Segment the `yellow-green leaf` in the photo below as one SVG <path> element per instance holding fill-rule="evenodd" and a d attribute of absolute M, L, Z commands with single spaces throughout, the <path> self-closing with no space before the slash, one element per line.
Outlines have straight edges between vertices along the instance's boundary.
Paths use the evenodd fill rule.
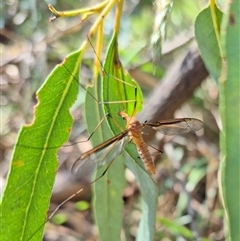
<path fill-rule="evenodd" d="M 77 81 L 79 74 L 79 66 L 82 56 L 82 52 L 77 52 L 70 55 L 65 59 L 64 63 L 57 66 L 49 76 L 37 94 L 38 102 L 35 110 L 33 123 L 22 128 L 19 134 L 12 159 L 11 166 L 7 180 L 7 184 L 1 202 L 1 221 L 2 229 L 1 240 L 42 240 L 42 235 L 45 221 L 46 221 L 49 203 L 56 173 L 58 168 L 57 155 L 57 149 L 67 141 L 73 121 L 72 117 L 69 111 L 76 99 L 79 87 Z"/>

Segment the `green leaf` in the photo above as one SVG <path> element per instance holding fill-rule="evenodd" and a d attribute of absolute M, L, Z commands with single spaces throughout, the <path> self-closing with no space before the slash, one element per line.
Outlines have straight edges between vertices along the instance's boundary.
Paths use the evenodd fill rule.
<path fill-rule="evenodd" d="M 100 239 L 105 241 L 112 240 L 121 240 L 120 237 L 122 220 L 123 206 L 122 193 L 126 183 L 124 176 L 124 163 L 121 157 L 118 157 L 113 163 L 102 178 L 97 181 L 94 185 L 94 192 L 93 207 L 95 219 L 98 226 Z M 104 115 L 103 109 L 103 105 L 98 103 L 93 99 L 91 95 L 92 95 L 101 102 L 102 82 L 99 78 L 95 83 L 93 87 L 89 87 L 87 90 L 89 94 L 86 95 L 85 108 L 85 116 L 88 129 L 90 134 L 100 122 Z M 113 135 L 106 121 L 104 121 L 99 127 L 92 137 L 91 140 L 94 146 L 98 145 L 111 138 Z M 103 172 L 105 167 L 97 171 L 95 177 L 101 176 Z"/>
<path fill-rule="evenodd" d="M 119 111 L 124 111 L 130 116 L 134 115 L 142 109 L 142 95 L 140 87 L 137 84 L 123 68 L 121 63 L 118 57 L 117 46 L 117 41 L 114 35 L 109 46 L 105 60 L 104 65 L 103 91 L 103 96 L 104 108 L 105 112 L 110 114 L 111 118 L 108 118 L 109 125 L 115 134 L 119 133 L 119 127 L 125 129 L 126 122 L 124 121 L 118 121 L 120 126 L 117 126 L 115 121 L 112 120 L 117 118 L 121 120 L 121 117 L 117 115 Z"/>
<path fill-rule="evenodd" d="M 75 202 L 75 207 L 80 211 L 84 211 L 90 208 L 90 203 L 86 201 L 80 201 L 76 203 Z"/>
<path fill-rule="evenodd" d="M 44 227 L 44 222 L 46 221 L 48 208 L 55 177 L 58 166 L 57 157 L 57 150 L 68 138 L 73 121 L 72 117 L 69 111 L 76 99 L 79 87 L 77 81 L 79 74 L 79 65 L 83 54 L 79 51 L 68 56 L 63 63 L 57 66 L 49 76 L 46 81 L 37 94 L 38 102 L 35 108 L 35 114 L 33 122 L 29 125 L 25 125 L 20 131 L 13 155 L 10 169 L 5 190 L 1 202 L 1 214 L 2 230 L 5 230 L 2 234 L 2 240 L 42 240 L 42 236 Z"/>
<path fill-rule="evenodd" d="M 126 151 L 128 154 L 130 158 L 126 161 L 125 162 L 126 166 L 132 171 L 135 176 L 137 180 L 142 197 L 142 216 L 141 218 L 136 240 L 141 241 L 149 241 L 153 240 L 155 233 L 155 223 L 157 210 L 158 188 L 156 184 L 149 174 L 136 162 L 136 155 L 133 155 L 133 153 L 132 146 L 128 145 L 126 149 Z M 135 156 L 135 158 L 132 157 Z"/>
<path fill-rule="evenodd" d="M 221 159 L 222 191 L 223 198 L 226 215 L 226 220 L 228 228 L 228 233 L 229 235 L 227 240 L 240 240 L 240 205 L 239 207 L 240 199 L 240 178 L 239 180 L 240 172 L 240 118 L 240 61 L 239 57 L 240 49 L 240 8 L 238 1 L 231 1 L 229 5 L 228 13 L 223 17 L 222 33 L 221 40 L 223 44 L 223 50 L 225 55 L 226 65 L 222 65 L 222 75 L 220 81 L 220 109 L 223 126 L 220 138 L 221 150 Z"/>
<path fill-rule="evenodd" d="M 196 19 L 195 24 L 195 35 L 199 50 L 200 50 L 201 56 L 207 69 L 208 70 L 210 75 L 214 78 L 215 81 L 218 81 L 221 71 L 221 57 L 220 50 L 219 46 L 220 44 L 217 39 L 216 34 L 213 23 L 213 17 L 215 17 L 211 15 L 210 7 L 206 8 L 200 12 Z M 217 21 L 218 31 L 220 30 L 220 26 L 222 18 L 222 13 L 216 6 L 215 9 L 215 16 Z"/>
<path fill-rule="evenodd" d="M 118 57 L 116 36 L 114 35 L 109 46 L 104 65 L 104 70 L 105 72 L 103 82 L 103 102 L 105 103 L 104 108 L 105 112 L 110 114 L 111 118 L 108 118 L 108 122 L 111 129 L 115 135 L 126 129 L 126 122 L 120 118 L 117 114 L 120 110 L 126 112 L 129 116 L 133 116 L 142 109 L 142 95 L 140 87 L 137 84 L 127 73 L 125 73 Z M 142 162 L 138 156 L 135 145 L 130 144 L 125 147 L 128 158 L 124 158 L 125 164 L 134 174 L 138 182 L 142 197 L 142 217 L 137 236 L 137 240 L 153 240 L 155 229 L 155 222 L 158 193 L 156 184 L 148 173 L 146 172 Z"/>
<path fill-rule="evenodd" d="M 56 216 L 55 214 L 51 220 L 54 224 L 60 225 L 65 223 L 68 219 L 67 215 L 62 213 L 57 213 Z"/>
<path fill-rule="evenodd" d="M 193 238 L 193 233 L 188 229 L 181 224 L 179 224 L 175 221 L 172 221 L 168 219 L 164 218 L 159 218 L 159 222 L 164 226 L 168 229 L 167 230 L 174 234 L 175 236 L 180 237 L 178 236 L 183 236 L 189 240 L 192 240 Z"/>

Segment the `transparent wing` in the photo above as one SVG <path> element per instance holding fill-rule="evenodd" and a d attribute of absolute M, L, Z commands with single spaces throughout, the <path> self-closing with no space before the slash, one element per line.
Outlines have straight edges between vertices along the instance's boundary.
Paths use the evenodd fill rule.
<path fill-rule="evenodd" d="M 146 126 L 150 126 L 157 130 L 158 131 L 166 135 L 175 135 L 190 132 L 195 132 L 203 128 L 203 123 L 201 120 L 193 118 L 180 118 L 178 119 L 166 120 L 158 122 L 152 123 L 145 123 Z"/>
<path fill-rule="evenodd" d="M 122 135 L 122 137 L 120 138 L 113 137 L 113 138 L 90 150 L 90 151 L 83 153 L 83 154 L 80 158 L 76 160 L 72 167 L 72 173 L 78 177 L 91 176 L 95 170 L 103 166 L 108 164 L 114 160 L 117 156 L 121 154 L 124 149 L 126 145 L 129 141 L 129 137 L 126 135 Z"/>

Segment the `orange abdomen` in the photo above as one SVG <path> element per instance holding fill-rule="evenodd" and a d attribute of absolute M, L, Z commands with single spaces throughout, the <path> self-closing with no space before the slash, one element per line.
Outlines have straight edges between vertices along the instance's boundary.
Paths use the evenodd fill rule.
<path fill-rule="evenodd" d="M 133 139 L 134 144 L 135 144 L 139 155 L 144 164 L 145 168 L 152 174 L 155 174 L 155 168 L 152 157 L 147 147 L 147 145 L 142 138 L 143 137 L 137 137 L 139 138 L 132 137 Z"/>
<path fill-rule="evenodd" d="M 129 116 L 124 112 L 120 112 L 119 115 L 127 122 L 126 127 L 128 129 L 128 133 L 129 137 L 134 143 L 135 144 L 139 155 L 144 164 L 144 165 L 148 172 L 152 173 L 150 174 L 155 174 L 155 168 L 152 157 L 147 147 L 147 145 L 144 141 L 142 137 L 142 132 L 143 126 L 135 117 L 131 117 Z"/>

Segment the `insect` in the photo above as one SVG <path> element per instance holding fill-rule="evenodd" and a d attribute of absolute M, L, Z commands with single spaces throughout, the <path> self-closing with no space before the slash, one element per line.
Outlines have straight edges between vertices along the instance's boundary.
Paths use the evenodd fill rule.
<path fill-rule="evenodd" d="M 160 122 L 152 123 L 149 122 L 141 123 L 134 117 L 137 106 L 137 97 L 140 95 L 134 85 L 126 85 L 122 80 L 122 82 L 115 79 L 119 85 L 123 85 L 124 89 L 134 87 L 133 96 L 132 98 L 118 99 L 112 99 L 108 102 L 104 102 L 104 106 L 108 106 L 112 117 L 117 111 L 115 112 L 116 108 L 123 110 L 127 109 L 128 111 L 122 111 L 118 113 L 126 122 L 126 126 L 125 130 L 85 153 L 78 159 L 76 161 L 72 169 L 73 173 L 79 176 L 88 175 L 98 168 L 106 164 L 110 165 L 117 156 L 122 153 L 128 143 L 133 142 L 137 147 L 139 155 L 145 164 L 146 168 L 150 173 L 154 173 L 155 169 L 151 155 L 148 150 L 147 145 L 142 138 L 142 132 L 144 127 L 151 127 L 157 129 L 157 130 L 166 134 L 177 134 L 189 131 L 196 131 L 202 127 L 201 121 L 192 121 L 193 119 L 180 119 Z M 16 162 L 14 162 L 14 168 L 27 168 L 28 166 L 23 163 L 31 163 L 38 165 L 38 168 L 43 167 L 43 168 L 48 167 L 48 165 L 52 163 L 52 158 L 49 158 L 49 162 L 43 162 L 43 155 L 54 154 L 52 149 L 57 149 L 57 144 L 54 143 L 48 148 L 41 150 L 37 146 L 30 147 L 34 144 L 29 137 L 29 139 L 26 146 L 17 146 L 22 149 L 21 155 L 25 154 L 27 145 L 33 156 L 29 161 L 22 162 L 23 156 L 16 156 Z M 35 228 L 31 230 L 26 228 L 28 233 L 24 235 L 29 239 L 41 232 L 38 232 L 51 217 L 55 214 L 59 207 L 80 192 L 81 190 L 75 193 L 58 206 L 52 214 L 45 220 L 45 216 L 37 222 L 42 224 L 39 228 Z M 32 175 L 36 174 L 31 172 L 29 178 L 26 174 L 18 177 L 29 180 L 33 180 Z M 40 132 L 40 137 L 36 140 L 41 140 L 48 135 L 48 131 L 45 136 Z M 33 204 L 37 207 L 39 199 L 35 199 Z M 64 70 L 68 68 L 67 64 L 64 61 L 63 66 Z M 49 172 L 50 169 L 44 169 L 42 173 Z M 128 106 L 133 105 L 133 110 L 129 110 Z M 41 193 L 41 197 L 46 194 L 46 190 L 44 188 L 44 193 Z M 36 133 L 37 128 L 35 128 L 31 135 Z M 5 208 L 9 203 L 6 201 L 4 204 Z M 72 72 L 68 70 L 66 73 L 67 75 Z M 28 181 L 26 185 L 32 186 Z M 73 83 L 78 84 L 78 83 L 75 79 Z M 88 95 L 90 98 L 96 95 Z M 99 110 L 99 102 L 96 104 Z M 115 109 L 109 108 L 115 105 Z M 40 163 L 44 163 L 44 165 L 40 166 Z M 55 97 L 59 97 L 57 93 Z M 47 124 L 50 122 L 47 119 Z M 24 159 L 29 157 L 24 156 Z M 130 115 L 126 113 L 133 113 Z M 41 179 L 45 181 L 47 179 Z M 34 192 L 35 195 L 38 192 Z"/>
<path fill-rule="evenodd" d="M 202 122 L 195 119 L 179 119 L 153 123 L 149 122 L 141 123 L 134 117 L 138 104 L 142 101 L 138 101 L 139 91 L 132 83 L 128 84 L 121 80 L 122 75 L 117 72 L 118 76 L 118 80 L 114 78 L 119 87 L 117 90 L 115 87 L 110 90 L 114 83 L 109 83 L 107 90 L 109 90 L 107 98 L 103 99 L 104 107 L 108 107 L 111 116 L 117 113 L 116 109 L 124 110 L 118 113 L 126 122 L 126 126 L 125 130 L 85 153 L 75 162 L 72 168 L 73 173 L 79 176 L 88 175 L 98 168 L 106 164 L 110 165 L 117 156 L 121 154 L 129 142 L 133 142 L 136 146 L 140 157 L 144 163 L 146 168 L 151 174 L 155 173 L 155 168 L 151 155 L 148 150 L 147 146 L 142 137 L 142 132 L 145 127 L 151 127 L 165 134 L 177 134 L 189 131 L 196 131 L 202 127 Z M 40 135 L 34 140 L 45 142 L 43 146 L 47 148 L 40 150 L 39 146 L 29 138 L 25 138 L 27 142 L 26 146 L 20 146 L 17 147 L 23 149 L 19 156 L 15 155 L 14 168 L 22 171 L 23 175 L 16 175 L 18 179 L 17 183 L 24 183 L 23 191 L 33 187 L 39 187 L 35 184 L 44 185 L 44 192 L 38 193 L 37 188 L 30 193 L 29 197 L 23 200 L 28 200 L 32 198 L 26 205 L 25 209 L 30 208 L 30 202 L 33 208 L 40 207 L 40 198 L 35 198 L 39 193 L 42 200 L 47 199 L 47 192 L 51 191 L 49 188 L 52 184 L 49 177 L 54 175 L 57 167 L 49 168 L 53 159 L 50 155 L 56 156 L 53 149 L 57 149 L 58 143 L 58 139 L 62 138 L 62 133 L 64 134 L 69 130 L 63 127 L 60 134 L 53 128 L 61 126 L 61 122 L 54 123 L 48 119 L 39 127 L 34 129 L 28 136 L 32 137 L 36 133 Z M 75 75 L 71 75 L 75 68 L 69 69 L 71 60 L 76 59 L 76 54 L 70 56 L 61 65 L 61 75 L 61 79 L 58 81 L 54 78 L 49 79 L 54 81 L 54 86 L 59 86 L 63 85 L 64 88 L 62 92 L 65 95 L 66 79 L 70 74 L 70 79 L 74 79 L 68 87 L 70 88 L 74 85 L 80 84 L 76 80 L 77 73 L 75 70 Z M 28 228 L 24 223 L 24 233 L 20 234 L 30 239 L 34 236 L 39 234 L 44 225 L 56 212 L 60 206 L 80 192 L 79 190 L 58 206 L 48 219 L 45 218 L 46 208 L 38 209 L 37 213 L 43 213 L 37 222 L 43 224 L 37 228 Z M 57 107 L 59 102 L 56 98 L 62 95 L 57 91 L 50 99 L 47 106 L 55 100 Z M 100 98 L 96 98 L 95 92 L 92 96 L 89 91 L 89 98 L 93 97 L 92 100 L 98 100 L 96 113 L 100 109 L 99 104 L 101 102 Z M 58 138 L 56 138 L 50 143 L 49 133 L 53 133 L 58 133 Z M 36 145 L 29 148 L 34 157 L 25 156 L 27 146 Z M 29 163 L 36 165 L 33 172 L 24 172 L 22 169 L 29 171 Z M 117 57 L 113 55 L 113 59 L 106 58 L 108 62 L 112 62 L 117 63 Z M 9 204 L 6 199 L 4 204 L 5 210 L 10 210 Z M 39 175 L 34 175 L 38 172 L 40 174 L 50 174 L 39 180 Z M 27 220 L 24 216 L 26 212 L 22 212 L 18 220 Z M 23 192 L 20 192 L 15 198 L 23 201 L 22 194 Z M 135 89 L 130 97 L 123 94 L 130 94 L 129 88 Z M 41 115 L 43 117 L 49 113 L 50 108 Z M 49 89 L 49 85 L 42 89 L 43 92 Z M 110 96 L 115 90 L 119 95 Z M 114 44 L 112 44 L 113 49 L 110 53 L 115 53 Z M 22 138 L 27 137 L 26 132 L 24 132 Z M 50 123 L 48 131 L 45 127 Z M 15 190 L 9 192 L 10 197 Z M 63 115 L 65 121 L 67 115 Z M 23 228 L 19 227 L 20 233 Z M 46 180 L 49 184 L 45 185 Z M 133 106 L 132 110 L 129 106 Z M 62 109 L 58 108 L 59 112 Z M 6 223 L 6 226 L 11 225 Z M 108 69 L 105 71 L 109 73 Z M 115 105 L 116 108 L 111 107 Z"/>
<path fill-rule="evenodd" d="M 6 229 L 9 233 L 13 233 L 12 229 L 13 225 L 18 226 L 18 230 L 20 234 L 21 240 L 30 239 L 33 235 L 37 234 L 36 224 L 44 222 L 47 208 L 44 202 L 49 197 L 47 197 L 53 183 L 53 176 L 57 169 L 57 164 L 54 163 L 52 156 L 56 156 L 52 148 L 59 146 L 58 139 L 62 138 L 61 142 L 67 138 L 61 137 L 70 130 L 62 126 L 62 122 L 54 122 L 57 110 L 60 112 L 61 109 L 59 104 L 64 102 L 63 97 L 60 102 L 57 99 L 62 93 L 65 94 L 67 88 L 63 88 L 62 92 L 57 91 L 48 95 L 51 98 L 44 103 L 47 108 L 55 101 L 58 108 L 54 108 L 53 118 L 40 123 L 38 127 L 32 126 L 32 131 L 27 134 L 26 127 L 21 138 L 27 141 L 26 146 L 34 145 L 29 150 L 33 157 L 25 155 L 27 149 L 23 146 L 18 146 L 18 150 L 22 150 L 21 154 L 15 156 L 15 161 L 13 161 L 12 174 L 10 177 L 13 177 L 15 186 L 9 183 L 9 190 L 4 201 L 3 210 L 8 216 L 9 221 L 4 223 Z M 120 116 L 126 121 L 126 130 L 105 142 L 89 154 L 85 153 L 73 166 L 73 172 L 75 169 L 77 175 L 78 171 L 91 170 L 95 170 L 96 162 L 104 164 L 104 160 L 112 162 L 117 155 L 119 155 L 127 144 L 132 141 L 137 146 L 140 157 L 146 162 L 146 168 L 153 174 L 155 171 L 151 156 L 147 149 L 147 147 L 142 138 L 142 130 L 145 126 L 152 126 L 148 122 L 142 124 L 137 121 L 133 115 L 130 116 L 126 114 L 132 111 L 125 112 L 120 112 Z M 70 88 L 75 84 L 67 85 L 67 80 L 68 74 L 62 68 L 60 72 L 61 79 L 52 78 L 55 86 L 61 86 Z M 70 73 L 74 72 L 70 79 L 74 76 L 79 76 L 76 70 L 80 61 L 75 55 L 70 55 L 68 59 L 76 60 L 76 66 L 69 69 Z M 46 117 L 50 112 L 50 107 L 44 112 L 35 112 L 41 116 Z M 49 90 L 51 85 L 46 85 L 41 90 L 41 94 Z M 50 138 L 51 133 L 57 133 L 58 138 Z M 13 203 L 18 211 L 10 212 Z M 65 60 L 66 68 L 70 68 L 70 61 Z M 158 128 L 160 124 L 156 123 L 151 127 Z M 68 121 L 67 115 L 63 115 L 66 122 Z M 111 100 L 107 99 L 108 103 L 115 101 L 115 99 Z M 10 220 L 17 220 L 20 225 Z M 61 131 L 57 131 L 57 127 L 61 127 Z M 134 100 L 130 98 L 125 98 L 125 100 Z M 42 146 L 46 149 L 38 149 Z M 35 137 L 33 141 L 30 137 Z M 178 126 L 175 122 L 175 128 Z M 8 215 L 14 215 L 14 218 L 10 216 Z M 36 137 L 36 133 L 40 135 Z M 79 84 L 76 81 L 75 85 Z M 123 110 L 126 108 L 119 108 Z M 8 201 L 11 200 L 12 204 Z M 46 126 L 49 126 L 48 130 Z"/>
<path fill-rule="evenodd" d="M 151 174 L 155 174 L 155 167 L 153 161 L 152 156 L 149 151 L 147 145 L 144 141 L 142 135 L 143 129 L 146 127 L 150 127 L 164 134 L 169 135 L 174 135 L 181 134 L 189 132 L 195 132 L 203 128 L 203 123 L 201 120 L 193 118 L 180 118 L 160 121 L 158 122 L 148 122 L 140 123 L 136 117 L 130 116 L 126 113 L 121 110 L 118 114 L 126 123 L 126 130 L 122 131 L 122 132 L 90 150 L 82 154 L 74 163 L 72 167 L 72 171 L 74 175 L 81 177 L 92 174 L 96 169 L 102 167 L 103 165 L 107 165 L 107 167 L 103 173 L 103 174 L 90 183 L 93 183 L 100 179 L 106 172 L 115 158 L 123 152 L 127 144 L 132 141 L 135 145 L 138 153 L 144 164 L 147 171 Z M 61 203 L 53 212 L 49 217 L 48 220 L 56 213 L 61 206 L 82 191 L 82 188 Z"/>
<path fill-rule="evenodd" d="M 132 141 L 135 145 L 138 153 L 146 168 L 149 173 L 155 174 L 155 168 L 152 157 L 148 149 L 147 145 L 144 141 L 142 135 L 143 129 L 146 127 L 151 127 L 156 130 L 164 134 L 169 135 L 175 135 L 184 133 L 189 132 L 194 132 L 200 130 L 203 126 L 203 122 L 197 119 L 193 118 L 181 118 L 156 122 L 150 122 L 140 123 L 136 117 L 132 117 L 122 111 L 118 113 L 126 123 L 126 130 L 117 135 L 92 149 L 82 154 L 80 158 L 74 163 L 72 169 L 73 173 L 79 176 L 84 175 L 108 162 L 110 163 L 120 154 L 121 154 L 127 144 Z"/>

